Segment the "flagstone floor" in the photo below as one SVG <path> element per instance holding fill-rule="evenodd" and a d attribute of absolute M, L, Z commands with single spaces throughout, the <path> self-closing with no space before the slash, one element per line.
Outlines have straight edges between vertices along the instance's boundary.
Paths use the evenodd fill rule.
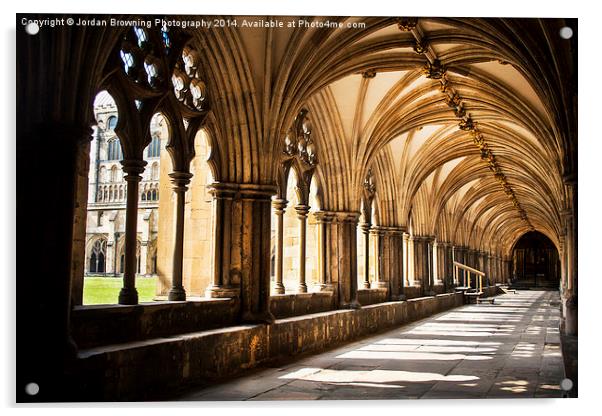
<path fill-rule="evenodd" d="M 468 305 L 318 354 L 302 356 L 287 363 L 258 368 L 240 377 L 209 387 L 190 391 L 181 396 L 180 400 L 206 401 L 243 400 L 419 399 L 456 398 L 506 398 L 563 397 L 559 384 L 563 377 L 563 366 L 558 328 L 560 314 L 558 291 L 524 291 L 497 296 L 494 304 Z"/>

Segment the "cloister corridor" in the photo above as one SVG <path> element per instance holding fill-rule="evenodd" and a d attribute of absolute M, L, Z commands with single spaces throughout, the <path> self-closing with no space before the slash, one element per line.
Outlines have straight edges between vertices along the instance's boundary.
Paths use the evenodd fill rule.
<path fill-rule="evenodd" d="M 293 361 L 260 367 L 240 377 L 182 394 L 176 399 L 188 401 L 358 399 L 366 400 L 455 398 L 460 399 L 485 398 L 504 398 L 563 397 L 559 384 L 564 376 L 559 334 L 559 295 L 557 291 L 526 290 L 497 296 L 493 304 L 486 303 L 465 305 L 395 329 L 317 354 L 299 356 Z"/>

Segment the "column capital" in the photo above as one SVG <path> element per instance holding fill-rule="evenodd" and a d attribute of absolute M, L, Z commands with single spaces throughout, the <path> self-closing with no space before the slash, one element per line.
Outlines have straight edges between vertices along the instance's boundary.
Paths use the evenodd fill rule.
<path fill-rule="evenodd" d="M 333 212 L 320 210 L 313 213 L 313 214 L 315 218 L 318 223 L 332 223 L 335 217 L 335 215 Z"/>
<path fill-rule="evenodd" d="M 334 216 L 337 222 L 344 223 L 346 222 L 349 223 L 357 224 L 358 220 L 359 220 L 360 214 L 359 212 L 351 211 L 330 211 Z"/>
<path fill-rule="evenodd" d="M 141 175 L 144 171 L 147 162 L 143 160 L 129 159 L 120 161 L 122 169 L 127 175 L 123 178 L 127 181 L 135 181 L 139 182 L 141 179 Z"/>
<path fill-rule="evenodd" d="M 362 230 L 363 234 L 374 234 L 378 233 L 377 228 L 377 226 L 372 226 L 370 222 L 363 222 L 359 224 L 360 229 Z"/>
<path fill-rule="evenodd" d="M 434 240 L 434 238 L 430 236 L 426 236 L 410 235 L 410 240 L 413 241 L 427 242 L 427 243 Z"/>
<path fill-rule="evenodd" d="M 178 191 L 186 191 L 189 184 L 193 176 L 190 172 L 175 171 L 168 174 L 171 179 L 171 182 L 173 186 L 173 190 L 177 192 Z"/>
<path fill-rule="evenodd" d="M 401 235 L 406 231 L 405 228 L 401 227 L 393 226 L 379 226 L 380 229 L 387 234 L 396 235 L 394 234 Z"/>
<path fill-rule="evenodd" d="M 287 199 L 282 199 L 278 198 L 272 200 L 272 206 L 275 210 L 277 215 L 281 215 L 284 211 L 286 208 L 289 201 L 285 200 Z"/>
<path fill-rule="evenodd" d="M 310 208 L 308 205 L 299 204 L 294 207 L 295 210 L 299 219 L 302 219 L 307 218 Z"/>
<path fill-rule="evenodd" d="M 215 182 L 207 186 L 209 192 L 217 198 L 234 198 L 238 197 L 242 199 L 255 200 L 271 200 L 272 196 L 277 193 L 277 189 L 276 185 L 266 184 L 259 184 L 243 183 L 243 184 L 224 182 Z"/>
<path fill-rule="evenodd" d="M 277 186 L 269 184 L 254 184 L 244 183 L 238 185 L 238 192 L 241 199 L 258 200 L 267 199 L 271 200 L 272 196 L 277 194 Z"/>

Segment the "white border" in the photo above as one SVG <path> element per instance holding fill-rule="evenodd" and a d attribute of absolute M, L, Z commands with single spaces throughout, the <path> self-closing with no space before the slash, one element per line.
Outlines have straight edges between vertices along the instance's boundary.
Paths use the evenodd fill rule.
<path fill-rule="evenodd" d="M 601 189 L 599 172 L 602 136 L 595 123 L 602 118 L 600 78 L 600 19 L 593 2 L 559 1 L 530 2 L 525 0 L 483 1 L 398 1 L 368 0 L 351 4 L 343 1 L 331 2 L 324 0 L 279 1 L 275 0 L 223 0 L 214 2 L 186 0 L 147 0 L 143 2 L 118 0 L 100 0 L 95 3 L 84 1 L 26 1 L 4 2 L 1 15 L 4 51 L 1 80 L 4 97 L 0 102 L 2 107 L 0 125 L 4 132 L 0 176 L 2 195 L 0 227 L 3 231 L 0 248 L 4 300 L 1 313 L 4 330 L 4 342 L 0 343 L 3 373 L 0 379 L 0 405 L 10 407 L 9 412 L 20 411 L 14 405 L 14 341 L 15 217 L 14 199 L 15 185 L 15 113 L 14 109 L 15 89 L 15 12 L 62 13 L 125 13 L 271 15 L 321 15 L 392 16 L 396 15 L 504 17 L 579 17 L 579 213 L 580 329 L 580 400 L 519 399 L 501 400 L 446 400 L 379 402 L 368 401 L 352 402 L 327 402 L 229 403 L 215 404 L 199 403 L 113 404 L 53 405 L 29 407 L 29 411 L 38 409 L 51 414 L 79 414 L 83 411 L 93 414 L 120 411 L 131 413 L 136 408 L 142 408 L 145 414 L 164 415 L 168 406 L 176 412 L 185 407 L 201 407 L 194 412 L 205 412 L 214 407 L 217 412 L 256 413 L 264 415 L 301 414 L 318 411 L 335 412 L 344 411 L 346 415 L 372 413 L 387 408 L 395 412 L 421 412 L 427 409 L 446 416 L 471 412 L 485 412 L 492 415 L 512 413 L 524 410 L 547 415 L 576 413 L 600 406 L 595 401 L 599 389 L 601 332 L 600 311 L 594 308 L 602 305 L 598 281 L 602 281 L 602 275 L 596 265 L 601 255 L 600 230 Z"/>

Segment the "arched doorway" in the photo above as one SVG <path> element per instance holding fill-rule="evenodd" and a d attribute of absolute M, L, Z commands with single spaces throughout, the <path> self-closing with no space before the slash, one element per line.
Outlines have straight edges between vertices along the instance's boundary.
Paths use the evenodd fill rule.
<path fill-rule="evenodd" d="M 543 234 L 536 231 L 525 233 L 518 241 L 512 250 L 512 279 L 514 284 L 523 286 L 540 287 L 558 288 L 560 280 L 560 264 L 558 252 L 551 240 Z"/>

